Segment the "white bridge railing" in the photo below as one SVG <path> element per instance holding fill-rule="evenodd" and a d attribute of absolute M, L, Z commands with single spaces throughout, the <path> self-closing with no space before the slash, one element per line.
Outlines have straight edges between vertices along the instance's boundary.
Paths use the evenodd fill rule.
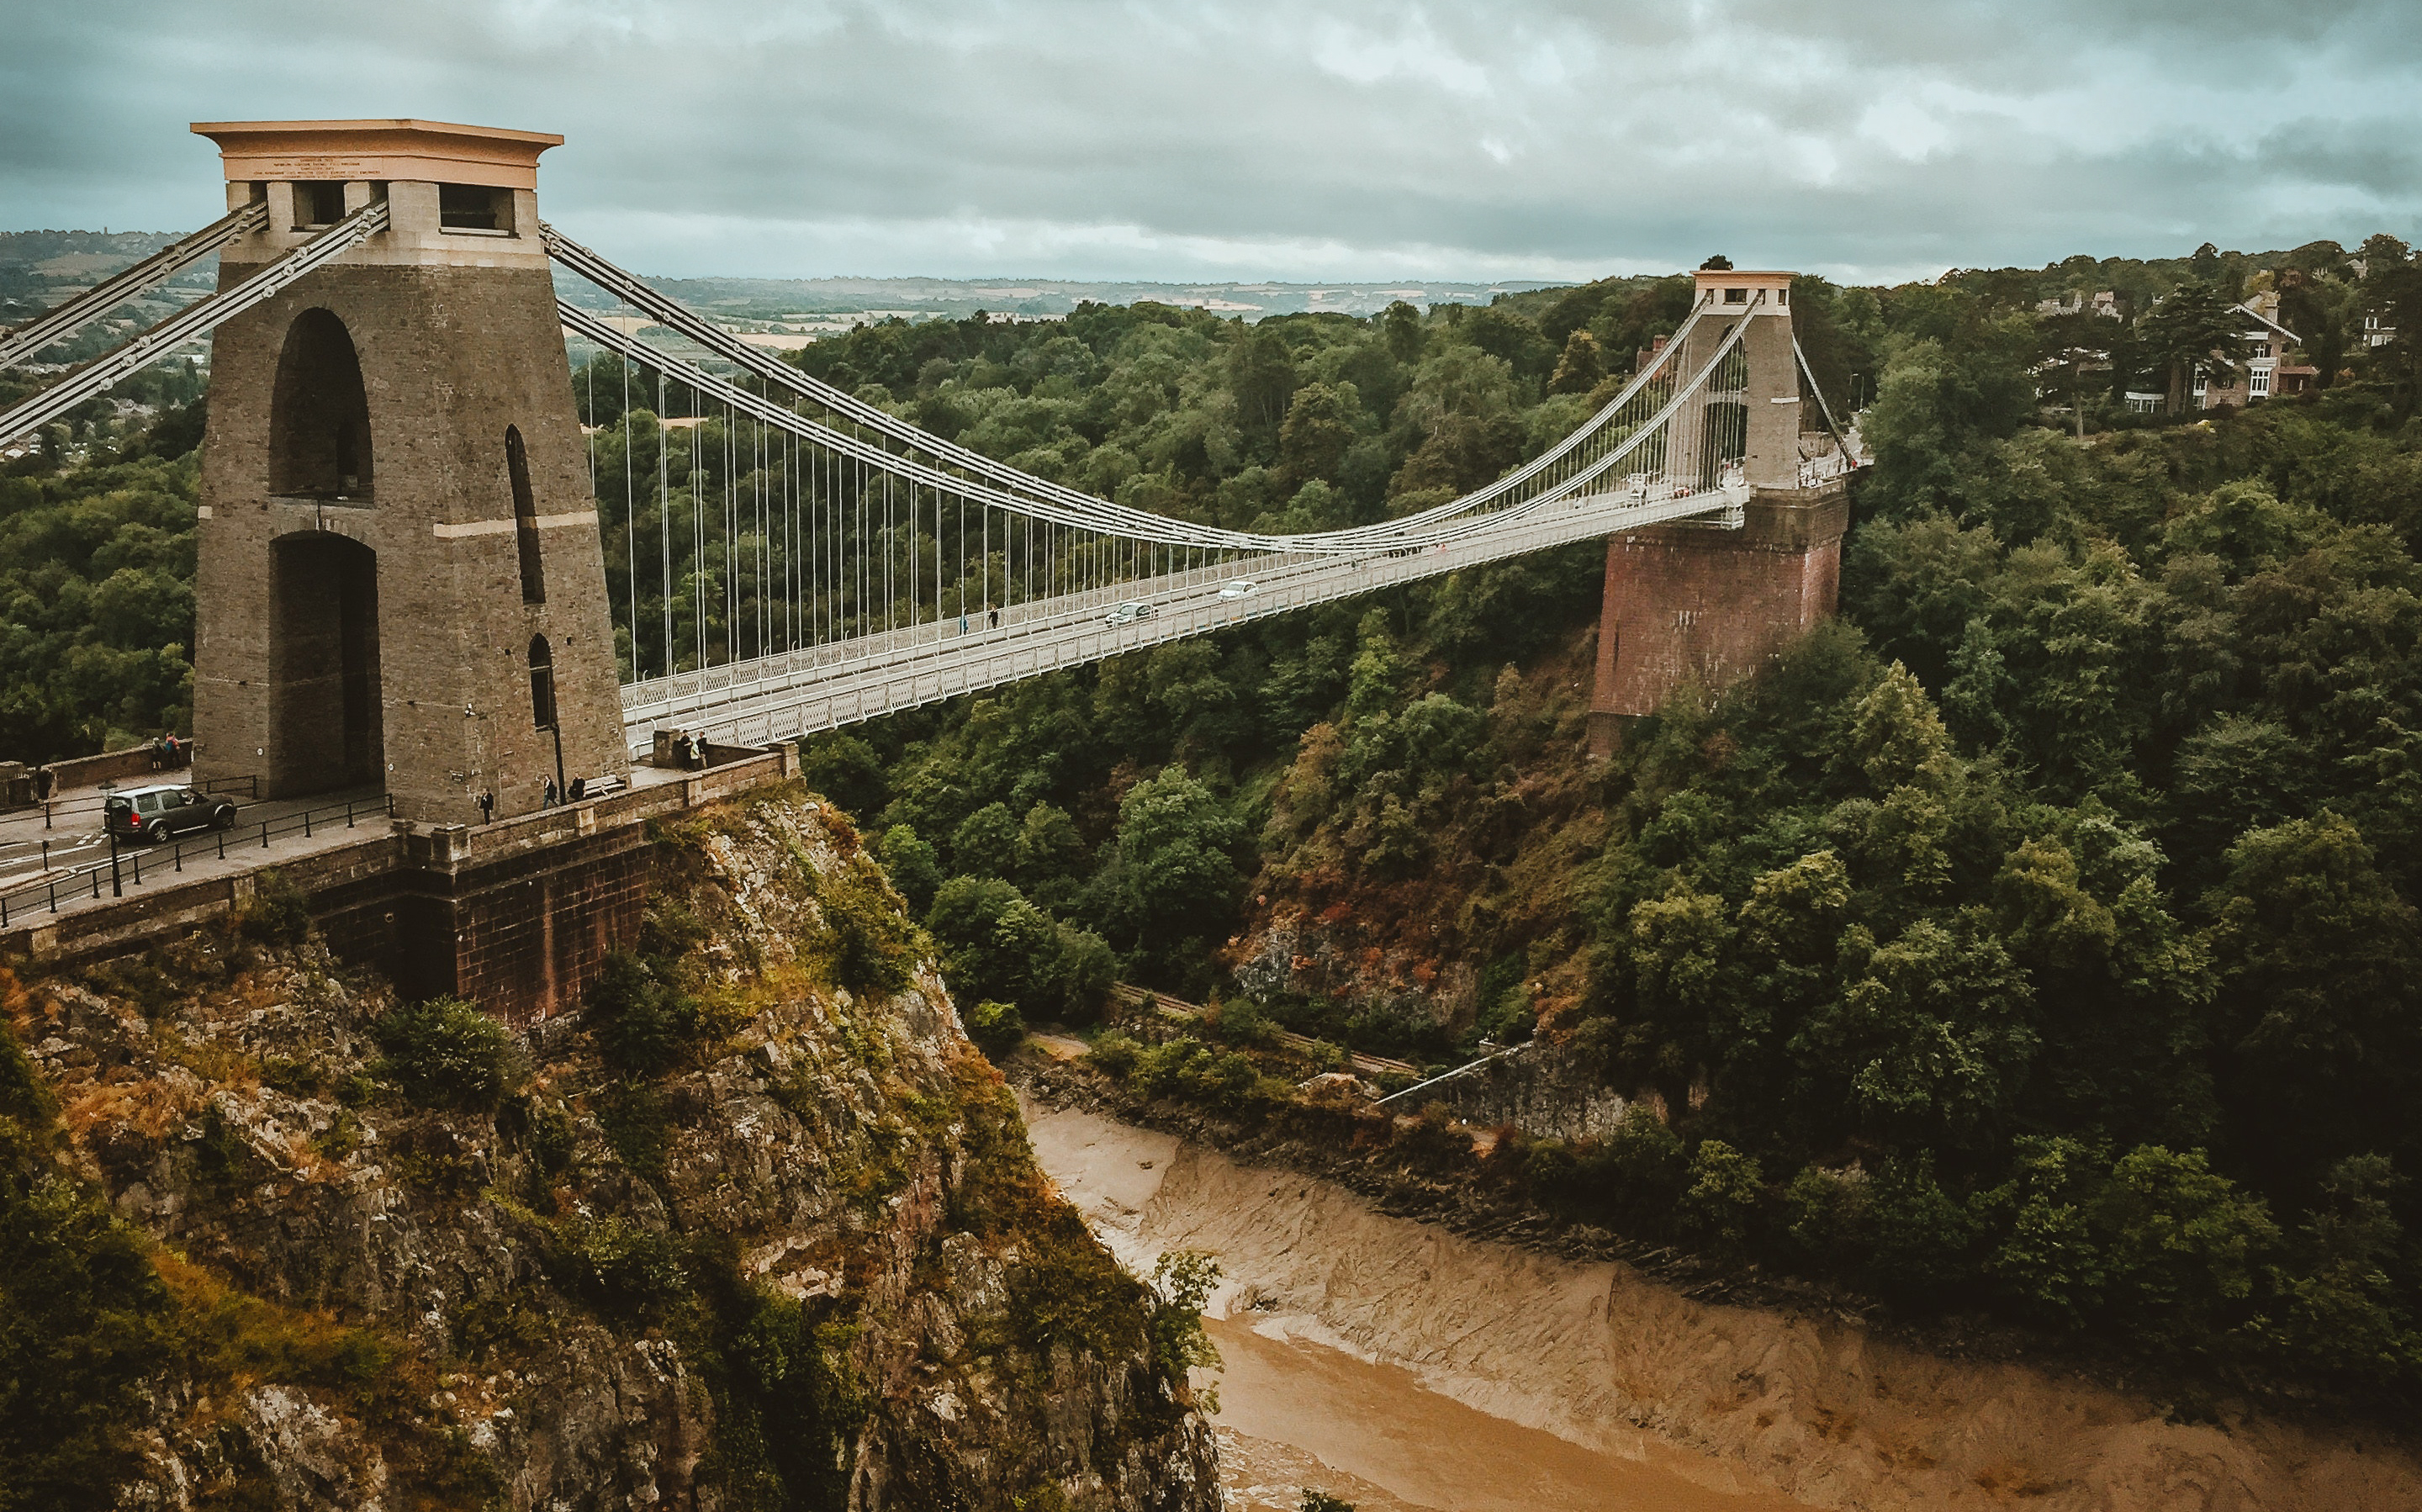
<path fill-rule="evenodd" d="M 1584 495 L 1526 509 L 1492 528 L 1433 545 L 1354 559 L 1275 559 L 1168 574 L 1018 606 L 994 626 L 987 616 L 972 616 L 964 633 L 953 620 L 728 668 L 625 687 L 626 737 L 634 755 L 650 749 L 656 729 L 696 731 L 723 745 L 763 745 L 832 729 L 1265 617 L 1488 562 L 1651 526 L 1691 520 L 1737 527 L 1751 490 L 1735 479 L 1706 493 L 1673 489 L 1655 498 L 1628 492 Z M 1108 610 L 1127 602 L 1152 606 L 1151 617 L 1106 624 Z M 1249 596 L 1222 597 L 1222 588 L 1244 580 L 1255 585 Z"/>

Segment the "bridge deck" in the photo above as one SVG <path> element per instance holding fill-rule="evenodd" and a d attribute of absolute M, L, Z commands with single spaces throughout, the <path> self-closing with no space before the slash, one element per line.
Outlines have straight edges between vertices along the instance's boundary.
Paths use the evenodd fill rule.
<path fill-rule="evenodd" d="M 1735 522 L 1750 490 L 1738 486 L 1644 501 L 1625 493 L 1592 494 L 1509 512 L 1502 522 L 1419 551 L 1347 559 L 1272 558 L 1126 581 L 1006 608 L 997 628 L 976 614 L 963 634 L 955 619 L 625 687 L 626 741 L 635 756 L 648 750 L 657 730 L 699 731 L 720 744 L 759 746 L 841 726 L 1148 646 L 1238 625 L 1258 618 L 1572 543 L 1659 524 L 1712 516 L 1708 524 Z M 1116 627 L 1102 622 L 1107 609 L 1128 600 L 1152 604 L 1154 617 Z M 1241 576 L 1258 585 L 1250 598 L 1222 599 L 1220 587 Z"/>

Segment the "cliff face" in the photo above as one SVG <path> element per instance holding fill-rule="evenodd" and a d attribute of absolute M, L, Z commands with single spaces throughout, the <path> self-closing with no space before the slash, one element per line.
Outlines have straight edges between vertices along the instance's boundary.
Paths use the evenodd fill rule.
<path fill-rule="evenodd" d="M 127 1428 L 101 1506 L 923 1507 L 1212 1508 L 1219 1501 L 1208 1430 L 1156 1349 L 1155 1299 L 1114 1265 L 1034 1169 L 1022 1124 L 999 1077 L 967 1040 L 922 944 L 834 811 L 794 792 L 722 808 L 659 840 L 649 931 L 601 1010 L 514 1041 L 472 1014 L 409 1013 L 381 983 L 346 975 L 311 943 L 260 944 L 276 919 L 197 933 L 147 958 L 8 988 L 20 1067 L 12 1193 L 32 1254 L 108 1249 L 101 1203 L 135 1232 L 121 1334 L 124 1391 L 84 1414 L 49 1403 L 60 1423 L 113 1414 Z M 60 1330 L 86 1326 L 71 1299 L 56 1301 Z"/>

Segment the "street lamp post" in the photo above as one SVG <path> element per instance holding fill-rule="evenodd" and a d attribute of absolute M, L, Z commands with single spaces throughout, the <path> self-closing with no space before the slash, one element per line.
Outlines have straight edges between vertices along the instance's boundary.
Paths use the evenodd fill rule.
<path fill-rule="evenodd" d="M 115 792 L 115 782 L 105 781 L 100 784 L 103 806 L 102 810 L 103 828 L 109 839 L 113 897 L 123 897 L 119 868 L 118 834 L 111 821 L 110 800 Z"/>

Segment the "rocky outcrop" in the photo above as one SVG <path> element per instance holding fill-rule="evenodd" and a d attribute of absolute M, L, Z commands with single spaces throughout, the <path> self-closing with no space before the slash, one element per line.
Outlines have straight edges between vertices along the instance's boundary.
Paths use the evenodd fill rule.
<path fill-rule="evenodd" d="M 1538 1038 L 1431 1080 L 1387 1106 L 1406 1113 L 1436 1102 L 1457 1121 L 1482 1129 L 1511 1126 L 1534 1138 L 1571 1141 L 1606 1138 L 1616 1129 L 1631 1101 L 1604 1084 L 1597 1059 L 1571 1047 Z"/>
<path fill-rule="evenodd" d="M 125 1507 L 1041 1507 L 1174 1512 L 1218 1504 L 1212 1441 L 1182 1378 L 1156 1354 L 1153 1296 L 1114 1264 L 1040 1174 L 1001 1079 L 968 1042 L 921 942 L 837 812 L 795 790 L 713 810 L 658 841 L 648 933 L 629 969 L 619 1040 L 558 1020 L 504 1046 L 506 1087 L 488 1095 L 462 1044 L 400 1045 L 401 1008 L 385 984 L 344 973 L 313 943 L 261 945 L 233 927 L 9 994 L 13 1027 L 56 1102 L 59 1162 L 148 1238 L 175 1344 L 142 1384 L 140 1474 L 118 1496 Z"/>

